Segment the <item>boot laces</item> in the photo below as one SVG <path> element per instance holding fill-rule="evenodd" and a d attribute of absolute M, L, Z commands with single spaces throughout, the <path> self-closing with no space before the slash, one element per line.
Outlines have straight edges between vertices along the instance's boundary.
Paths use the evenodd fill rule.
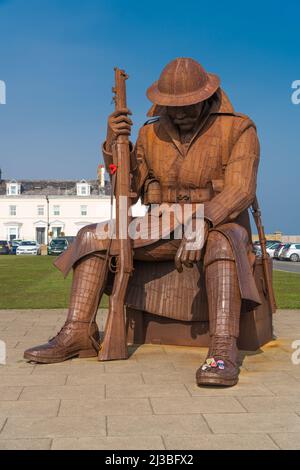
<path fill-rule="evenodd" d="M 85 321 L 75 320 L 67 320 L 56 334 L 56 335 L 49 339 L 49 342 L 53 340 L 57 339 L 57 338 L 69 324 L 76 323 L 89 323 Z"/>
<path fill-rule="evenodd" d="M 49 339 L 49 343 L 50 342 L 54 340 L 58 338 L 57 337 L 60 335 L 70 322 L 68 321 L 66 321 L 60 329 L 55 335 L 56 336 L 54 336 Z"/>

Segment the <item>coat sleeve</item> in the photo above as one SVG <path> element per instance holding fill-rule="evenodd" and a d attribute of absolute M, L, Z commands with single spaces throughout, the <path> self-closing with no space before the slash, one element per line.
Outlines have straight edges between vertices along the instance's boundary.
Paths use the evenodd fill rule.
<path fill-rule="evenodd" d="M 145 129 L 141 127 L 134 150 L 134 158 L 132 161 L 132 187 L 133 191 L 137 193 L 137 200 L 142 194 L 143 186 L 145 181 L 147 178 L 149 171 L 146 156 L 145 133 Z"/>
<path fill-rule="evenodd" d="M 256 190 L 256 185 L 257 171 L 259 160 L 260 148 L 255 126 L 253 122 L 248 118 L 244 118 L 238 120 L 233 129 L 234 143 L 225 171 L 224 180 L 224 189 L 211 200 L 204 204 L 204 217 L 210 221 L 212 226 L 217 226 L 223 223 L 231 221 L 237 217 L 242 211 L 250 206 L 255 196 Z"/>

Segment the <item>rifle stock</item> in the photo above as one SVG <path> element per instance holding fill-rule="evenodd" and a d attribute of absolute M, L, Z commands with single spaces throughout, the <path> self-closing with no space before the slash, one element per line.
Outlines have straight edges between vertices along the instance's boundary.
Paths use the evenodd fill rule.
<path fill-rule="evenodd" d="M 116 203 L 116 233 L 118 244 L 118 251 L 115 276 L 113 290 L 109 300 L 109 310 L 108 317 L 105 328 L 104 337 L 98 357 L 102 361 L 110 360 L 127 359 L 128 355 L 125 321 L 125 314 L 124 309 L 126 292 L 129 280 L 133 270 L 133 255 L 132 242 L 128 234 L 128 227 L 131 220 L 128 210 L 131 205 L 130 153 L 128 136 L 124 135 L 119 135 L 112 146 L 113 162 L 116 167 L 116 171 L 112 178 L 116 178 L 114 183 Z M 125 82 L 128 77 L 124 71 L 115 67 L 115 86 L 112 91 L 116 94 L 114 98 L 116 111 L 127 107 L 126 100 L 126 91 Z"/>

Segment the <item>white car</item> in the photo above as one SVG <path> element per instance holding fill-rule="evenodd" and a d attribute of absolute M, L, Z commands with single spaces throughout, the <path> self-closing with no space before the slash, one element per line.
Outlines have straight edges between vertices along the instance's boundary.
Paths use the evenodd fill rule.
<path fill-rule="evenodd" d="M 39 244 L 35 241 L 22 241 L 19 245 L 16 250 L 16 255 L 40 255 L 41 253 L 41 249 Z"/>
<path fill-rule="evenodd" d="M 275 251 L 280 247 L 281 243 L 274 243 L 273 245 L 269 245 L 266 249 L 267 252 L 272 259 L 274 256 Z"/>
<path fill-rule="evenodd" d="M 289 260 L 295 262 L 300 261 L 300 244 L 290 243 L 292 244 L 287 244 L 287 245 L 282 251 L 280 255 L 280 259 L 283 260 Z"/>

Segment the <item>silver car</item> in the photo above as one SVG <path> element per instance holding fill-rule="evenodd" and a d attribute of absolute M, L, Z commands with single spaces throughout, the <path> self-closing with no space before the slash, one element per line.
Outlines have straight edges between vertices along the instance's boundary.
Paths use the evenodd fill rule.
<path fill-rule="evenodd" d="M 289 260 L 295 262 L 300 261 L 300 242 L 299 244 L 295 243 L 290 243 L 285 246 L 280 255 L 280 259 L 283 260 Z"/>

